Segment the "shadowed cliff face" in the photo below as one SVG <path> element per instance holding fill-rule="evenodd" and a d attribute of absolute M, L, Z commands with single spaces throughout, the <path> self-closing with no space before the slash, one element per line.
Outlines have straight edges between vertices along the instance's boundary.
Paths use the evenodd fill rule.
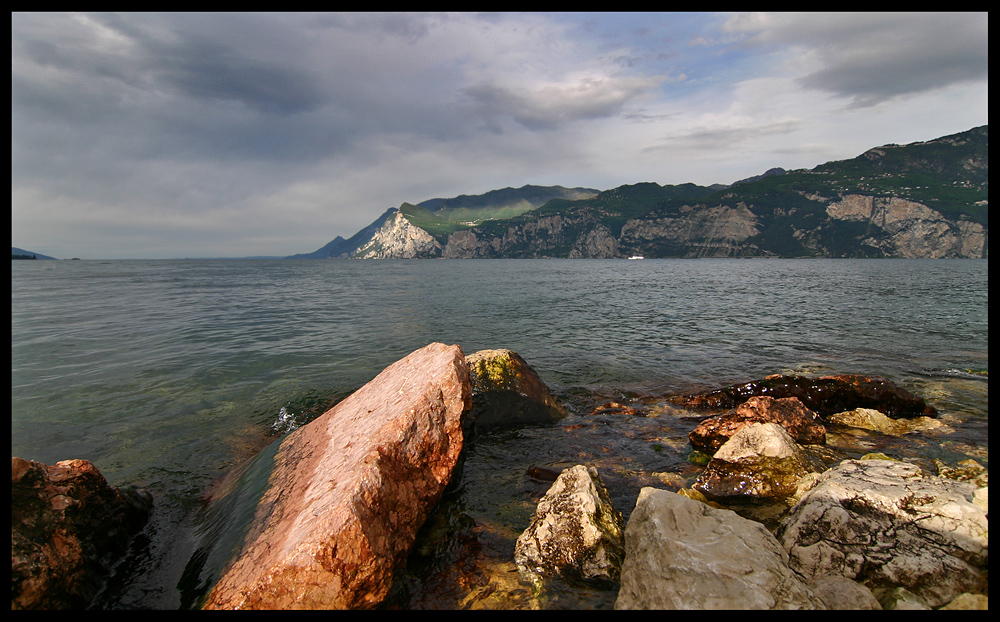
<path fill-rule="evenodd" d="M 646 181 L 601 192 L 541 187 L 542 195 L 530 187 L 425 202 L 418 206 L 408 204 L 388 213 L 338 248 L 341 258 L 513 258 L 726 257 L 829 257 L 986 258 L 988 254 L 988 125 L 927 142 L 876 147 L 853 159 L 826 163 L 809 170 L 774 170 L 727 186 L 664 185 Z"/>
<path fill-rule="evenodd" d="M 831 202 L 825 210 L 832 220 L 865 223 L 869 235 L 862 240 L 862 244 L 883 250 L 886 255 L 913 258 L 985 258 L 986 232 L 982 225 L 968 220 L 949 221 L 940 213 L 922 204 L 898 198 L 880 198 L 858 195 L 848 195 L 838 202 Z"/>
<path fill-rule="evenodd" d="M 811 209 L 760 208 L 740 202 L 735 205 L 686 205 L 669 212 L 663 211 L 627 220 L 617 234 L 594 214 L 545 216 L 528 222 L 511 223 L 505 227 L 477 228 L 452 233 L 443 249 L 428 251 L 444 258 L 532 258 L 537 257 L 612 258 L 639 255 L 647 257 L 745 257 L 790 256 L 838 257 L 849 256 L 923 258 L 982 258 L 987 256 L 987 232 L 983 225 L 966 219 L 952 220 L 924 205 L 903 199 L 848 195 L 837 201 L 815 195 L 805 198 L 815 206 Z M 391 256 L 401 256 L 416 243 L 403 239 Z"/>

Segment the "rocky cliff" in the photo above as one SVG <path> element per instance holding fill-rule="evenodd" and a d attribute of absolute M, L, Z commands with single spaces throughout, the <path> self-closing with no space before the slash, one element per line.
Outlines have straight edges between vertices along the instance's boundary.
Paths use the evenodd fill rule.
<path fill-rule="evenodd" d="M 437 257 L 441 255 L 441 245 L 426 231 L 412 224 L 404 217 L 403 213 L 397 210 L 373 233 L 372 237 L 353 254 L 353 258 L 362 259 L 408 259 Z"/>
<path fill-rule="evenodd" d="M 794 223 L 795 212 L 789 213 L 777 207 L 762 215 L 743 202 L 732 205 L 683 205 L 669 213 L 655 213 L 626 221 L 618 234 L 593 217 L 548 216 L 531 222 L 512 224 L 502 231 L 484 231 L 476 228 L 451 234 L 440 255 L 447 258 L 530 257 L 609 258 L 636 256 L 655 257 L 848 256 L 922 258 L 984 258 L 988 256 L 987 230 L 983 224 L 966 219 L 952 220 L 925 205 L 903 199 L 848 194 L 837 201 L 818 200 L 822 212 L 808 214 L 811 226 Z"/>
<path fill-rule="evenodd" d="M 827 163 L 810 170 L 773 169 L 727 187 L 644 183 L 623 186 L 578 199 L 559 186 L 563 194 L 531 209 L 521 208 L 508 217 L 495 210 L 478 212 L 487 201 L 472 196 L 448 201 L 451 210 L 462 210 L 462 221 L 404 203 L 402 209 L 388 212 L 349 244 L 337 244 L 339 256 L 358 258 L 508 258 L 731 257 L 835 257 L 988 258 L 988 125 L 957 134 L 910 145 L 886 145 L 869 150 L 854 159 Z"/>
<path fill-rule="evenodd" d="M 895 197 L 888 198 L 859 195 L 848 195 L 836 202 L 830 202 L 826 208 L 826 212 L 832 220 L 863 223 L 866 234 L 861 241 L 862 245 L 890 256 L 913 258 L 921 257 L 926 258 L 986 257 L 987 249 L 986 229 L 982 224 L 965 219 L 949 220 L 940 213 L 922 204 Z"/>

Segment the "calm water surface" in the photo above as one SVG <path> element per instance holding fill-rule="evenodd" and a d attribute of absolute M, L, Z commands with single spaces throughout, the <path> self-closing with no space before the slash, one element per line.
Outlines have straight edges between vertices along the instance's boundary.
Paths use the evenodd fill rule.
<path fill-rule="evenodd" d="M 74 457 L 92 460 L 114 485 L 136 485 L 151 490 L 158 504 L 136 580 L 113 599 L 112 606 L 173 608 L 192 604 L 179 578 L 193 551 L 199 501 L 222 474 L 410 352 L 433 341 L 461 344 L 466 353 L 502 346 L 520 352 L 572 411 L 569 425 L 518 431 L 478 444 L 466 474 L 510 472 L 514 495 L 525 497 L 510 521 L 522 521 L 544 489 L 521 482 L 525 465 L 567 466 L 583 459 L 601 463 L 625 507 L 637 481 L 615 483 L 618 472 L 682 469 L 685 432 L 669 417 L 629 428 L 604 420 L 585 441 L 573 436 L 592 423 L 588 408 L 607 399 L 643 399 L 648 404 L 667 394 L 718 387 L 775 373 L 858 373 L 883 376 L 927 399 L 958 432 L 953 459 L 970 454 L 988 465 L 988 381 L 967 371 L 988 371 L 988 261 L 982 260 L 609 260 L 313 261 L 268 260 L 12 261 L 12 455 L 49 463 Z M 500 552 L 526 523 L 493 537 Z M 476 507 L 471 496 L 461 516 L 488 523 Z"/>

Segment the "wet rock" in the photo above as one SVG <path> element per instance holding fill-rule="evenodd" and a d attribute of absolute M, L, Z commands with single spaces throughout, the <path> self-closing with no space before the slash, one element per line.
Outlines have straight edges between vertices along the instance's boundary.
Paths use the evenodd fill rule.
<path fill-rule="evenodd" d="M 796 397 L 808 408 L 825 417 L 835 413 L 861 408 L 876 409 L 894 418 L 904 418 L 936 415 L 936 410 L 922 399 L 882 378 L 857 375 L 837 375 L 816 378 L 790 375 L 773 375 L 760 380 L 735 385 L 694 395 L 677 397 L 674 401 L 688 408 L 734 408 L 751 397 L 765 395 L 777 398 Z"/>
<path fill-rule="evenodd" d="M 718 509 L 725 509 L 719 503 L 710 500 L 701 492 L 693 488 L 681 488 L 676 491 L 676 493 L 689 499 L 709 505 L 711 507 Z"/>
<path fill-rule="evenodd" d="M 893 419 L 877 410 L 868 408 L 858 408 L 853 410 L 833 414 L 826 418 L 828 422 L 851 427 L 875 431 L 885 435 L 898 436 L 917 431 L 924 431 L 943 427 L 943 423 L 936 419 L 925 416 L 920 416 L 902 419 Z"/>
<path fill-rule="evenodd" d="M 872 587 L 897 586 L 909 590 L 930 607 L 942 606 L 963 592 L 981 592 L 985 585 L 988 550 L 988 522 L 986 512 L 972 502 L 977 488 L 972 484 L 924 474 L 916 465 L 902 462 L 879 460 L 847 460 L 820 476 L 783 521 L 777 534 L 789 556 L 790 567 L 808 579 L 839 574 Z"/>
<path fill-rule="evenodd" d="M 741 517 L 731 511 L 718 509 L 671 492 L 643 487 L 625 530 L 625 557 L 615 609 L 823 609 L 824 603 L 801 578 L 788 568 L 784 551 L 775 537 L 761 524 Z"/>
<path fill-rule="evenodd" d="M 555 482 L 561 473 L 561 471 L 545 467 L 533 466 L 528 468 L 526 472 L 529 477 L 537 481 L 542 481 Z"/>
<path fill-rule="evenodd" d="M 130 540 L 147 522 L 152 503 L 149 496 L 137 490 L 112 488 L 96 467 L 87 460 L 65 460 L 52 466 L 12 456 L 11 516 L 12 520 L 12 609 L 81 609 L 88 606 L 107 578 L 111 565 L 125 553 Z"/>
<path fill-rule="evenodd" d="M 274 456 L 272 469 L 241 550 L 209 594 L 205 607 L 212 609 L 370 608 L 379 604 L 390 589 L 394 570 L 404 562 L 417 534 L 448 483 L 463 446 L 462 416 L 471 406 L 471 386 L 466 362 L 460 347 L 433 343 L 394 363 L 360 389 L 316 419 L 283 438 Z"/>
<path fill-rule="evenodd" d="M 705 419 L 688 435 L 693 448 L 704 451 L 712 451 L 717 449 L 734 435 L 741 428 L 752 423 L 776 423 L 784 427 L 796 442 L 804 444 L 824 444 L 826 430 L 816 413 L 805 407 L 798 398 L 775 398 L 768 396 L 753 396 L 726 414 Z"/>
<path fill-rule="evenodd" d="M 963 460 L 959 462 L 954 466 L 949 465 L 938 459 L 933 459 L 937 472 L 938 476 L 961 481 L 966 481 L 971 482 L 979 488 L 983 488 L 988 487 L 988 470 L 976 461 L 971 459 Z"/>
<path fill-rule="evenodd" d="M 893 588 L 877 589 L 878 599 L 881 605 L 884 610 L 899 610 L 922 611 L 932 609 L 925 602 L 905 588 L 899 587 Z"/>
<path fill-rule="evenodd" d="M 885 415 L 877 410 L 866 408 L 858 408 L 853 410 L 836 413 L 828 417 L 828 421 L 842 425 L 876 431 L 890 435 L 901 435 L 908 431 L 906 426 L 902 423 Z"/>
<path fill-rule="evenodd" d="M 560 575 L 565 578 L 602 582 L 618 581 L 624 550 L 623 536 L 624 524 L 622 516 L 614 507 L 606 489 L 595 468 L 578 465 L 564 470 L 539 503 L 529 526 L 516 541 L 515 561 L 520 572 L 533 581 L 548 575 Z"/>
<path fill-rule="evenodd" d="M 470 419 L 477 433 L 500 426 L 550 423 L 566 416 L 566 411 L 533 369 L 515 352 L 505 349 L 477 351 L 467 357 L 472 385 L 473 407 Z"/>
<path fill-rule="evenodd" d="M 718 501 L 760 503 L 780 501 L 796 493 L 798 481 L 808 473 L 823 470 L 795 442 L 782 426 L 774 423 L 753 423 L 742 428 L 718 450 L 704 471 L 697 479 L 692 487 L 710 499 Z"/>
<path fill-rule="evenodd" d="M 620 415 L 643 416 L 648 415 L 647 411 L 641 410 L 618 402 L 610 401 L 596 407 L 591 413 L 592 416 L 597 415 Z"/>

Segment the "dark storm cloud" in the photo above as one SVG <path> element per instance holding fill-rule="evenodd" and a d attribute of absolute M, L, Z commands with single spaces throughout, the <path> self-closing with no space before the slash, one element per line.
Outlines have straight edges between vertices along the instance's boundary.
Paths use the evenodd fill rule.
<path fill-rule="evenodd" d="M 149 78 L 152 88 L 174 90 L 179 96 L 239 102 L 248 108 L 268 114 L 287 115 L 314 110 L 329 99 L 317 71 L 302 61 L 308 56 L 300 35 L 280 20 L 263 20 L 255 16 L 234 15 L 168 16 L 155 31 L 138 27 L 123 15 L 101 16 L 105 27 L 115 29 L 132 39 L 137 47 L 130 55 L 136 69 Z"/>
<path fill-rule="evenodd" d="M 145 153 L 256 158 L 267 157 L 275 161 L 306 159 L 346 150 L 369 134 L 398 131 L 423 132 L 431 137 L 455 135 L 457 117 L 443 109 L 431 88 L 414 79 L 392 74 L 391 58 L 352 49 L 343 20 L 310 20 L 308 16 L 200 15 L 87 15 L 85 25 L 67 16 L 15 16 L 14 56 L 22 69 L 12 72 L 12 102 L 23 123 L 60 124 L 86 134 L 89 123 L 102 124 L 94 130 L 102 135 L 109 127 L 158 141 Z M 405 31 L 408 38 L 420 38 L 421 26 L 406 29 L 399 19 L 385 18 L 364 25 L 391 35 Z"/>

